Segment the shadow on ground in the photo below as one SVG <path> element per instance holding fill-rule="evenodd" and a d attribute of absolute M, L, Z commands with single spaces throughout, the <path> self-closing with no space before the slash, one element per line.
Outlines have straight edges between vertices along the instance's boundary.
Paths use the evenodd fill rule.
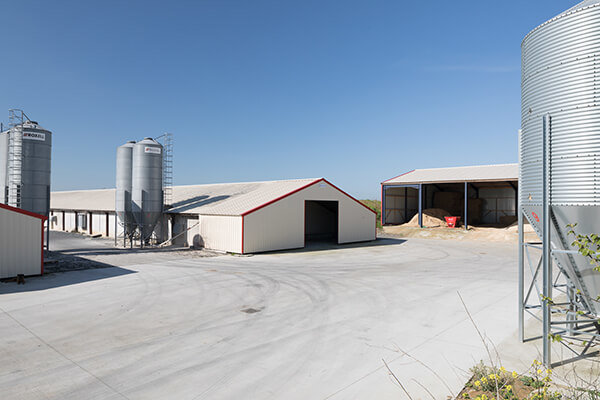
<path fill-rule="evenodd" d="M 193 249 L 189 247 L 175 246 L 170 246 L 168 247 L 151 247 L 141 248 L 137 247 L 129 248 L 99 248 L 95 247 L 91 248 L 78 248 L 62 250 L 60 252 L 61 254 L 75 256 L 100 256 L 109 255 L 130 254 L 161 253 L 193 251 Z"/>
<path fill-rule="evenodd" d="M 306 242 L 304 248 L 285 250 L 272 251 L 256 254 L 267 254 L 302 253 L 324 251 L 332 251 L 349 249 L 354 248 L 364 248 L 395 245 L 400 245 L 406 242 L 406 239 L 388 238 L 378 238 L 372 241 L 342 244 L 339 244 L 331 242 L 324 242 L 318 241 L 310 242 Z"/>
<path fill-rule="evenodd" d="M 111 278 L 130 274 L 138 272 L 127 269 L 95 261 L 73 256 L 65 256 L 60 258 L 57 262 L 50 264 L 44 266 L 44 275 L 25 277 L 25 284 L 18 285 L 15 279 L 3 280 L 0 284 L 0 294 L 14 293 L 36 291 L 77 284 L 92 281 Z"/>

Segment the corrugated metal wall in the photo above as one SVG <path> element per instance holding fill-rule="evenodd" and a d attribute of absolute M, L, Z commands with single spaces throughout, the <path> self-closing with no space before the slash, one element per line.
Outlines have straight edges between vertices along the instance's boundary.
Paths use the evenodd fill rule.
<path fill-rule="evenodd" d="M 0 208 L 0 278 L 5 278 L 14 277 L 19 274 L 30 275 L 40 275 L 42 267 L 42 228 L 43 222 L 41 219 L 2 208 Z"/>
<path fill-rule="evenodd" d="M 479 197 L 483 199 L 483 212 L 482 219 L 483 223 L 496 224 L 501 223 L 501 217 L 513 217 L 516 222 L 516 198 L 514 188 L 481 188 L 479 191 Z"/>
<path fill-rule="evenodd" d="M 407 222 L 418 212 L 418 190 L 413 188 L 387 187 L 384 194 L 385 198 L 385 207 L 386 207 L 384 219 L 386 224 L 401 224 Z M 405 196 L 406 198 L 406 206 L 407 210 L 405 214 Z"/>
<path fill-rule="evenodd" d="M 338 201 L 339 206 L 338 229 L 338 243 L 347 243 L 374 240 L 376 236 L 376 217 L 374 213 L 325 182 L 320 182 L 249 214 L 244 217 L 244 252 L 247 253 L 296 248 L 304 247 L 304 233 L 305 228 L 304 211 L 305 201 L 310 200 Z"/>
<path fill-rule="evenodd" d="M 199 218 L 199 241 L 200 246 L 210 249 L 238 253 L 242 252 L 241 244 L 242 240 L 242 216 L 226 216 L 200 215 Z"/>

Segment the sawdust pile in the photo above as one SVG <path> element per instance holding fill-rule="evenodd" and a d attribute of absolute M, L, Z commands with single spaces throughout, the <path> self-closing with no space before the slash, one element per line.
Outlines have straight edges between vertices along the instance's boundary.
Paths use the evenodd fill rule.
<path fill-rule="evenodd" d="M 432 208 L 423 210 L 423 227 L 441 227 L 448 226 L 444 218 L 446 216 L 452 216 L 449 212 L 445 210 L 437 208 Z M 412 227 L 419 227 L 418 213 L 407 223 L 403 226 Z"/>

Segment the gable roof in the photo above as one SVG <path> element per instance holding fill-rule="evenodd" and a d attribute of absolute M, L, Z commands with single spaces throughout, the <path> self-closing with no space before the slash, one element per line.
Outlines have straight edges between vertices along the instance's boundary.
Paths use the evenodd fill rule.
<path fill-rule="evenodd" d="M 312 178 L 310 179 L 302 179 L 256 182 L 230 183 L 178 186 L 173 186 L 172 207 L 165 212 L 169 213 L 215 215 L 241 215 L 246 214 L 258 208 L 318 182 L 324 178 Z M 101 189 L 99 190 L 87 190 L 52 192 L 50 209 L 57 210 L 104 211 L 115 212 L 115 189 Z"/>
<path fill-rule="evenodd" d="M 381 184 L 409 184 L 432 183 L 447 183 L 470 182 L 489 182 L 518 181 L 518 164 L 504 164 L 442 168 L 424 169 L 417 169 L 406 173 L 385 181 Z"/>

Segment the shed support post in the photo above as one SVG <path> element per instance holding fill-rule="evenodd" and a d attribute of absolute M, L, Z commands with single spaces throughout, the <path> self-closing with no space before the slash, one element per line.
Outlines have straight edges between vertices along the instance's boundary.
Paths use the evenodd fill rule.
<path fill-rule="evenodd" d="M 551 350 L 550 346 L 551 324 L 551 310 L 552 288 L 552 276 L 551 245 L 550 231 L 551 225 L 551 212 L 549 187 L 550 185 L 550 149 L 549 136 L 551 120 L 550 115 L 546 114 L 543 118 L 543 173 L 542 177 L 543 193 L 543 217 L 542 252 L 543 282 L 543 364 L 549 369 L 551 365 Z"/>
<path fill-rule="evenodd" d="M 408 211 L 407 207 L 408 203 L 407 199 L 408 193 L 408 189 L 409 188 L 405 187 L 404 194 L 404 223 L 407 223 L 408 221 Z"/>
<path fill-rule="evenodd" d="M 381 192 L 381 200 L 382 204 L 381 215 L 381 221 L 382 227 L 385 223 L 386 205 L 386 196 L 385 192 L 386 190 L 386 186 L 384 185 L 382 185 Z"/>
<path fill-rule="evenodd" d="M 464 184 L 464 229 L 468 231 L 468 184 L 466 181 Z"/>
<path fill-rule="evenodd" d="M 419 183 L 418 194 L 418 217 L 419 227 L 423 229 L 423 222 L 422 213 L 423 209 L 422 208 L 423 202 L 423 198 L 422 193 L 423 185 Z"/>

